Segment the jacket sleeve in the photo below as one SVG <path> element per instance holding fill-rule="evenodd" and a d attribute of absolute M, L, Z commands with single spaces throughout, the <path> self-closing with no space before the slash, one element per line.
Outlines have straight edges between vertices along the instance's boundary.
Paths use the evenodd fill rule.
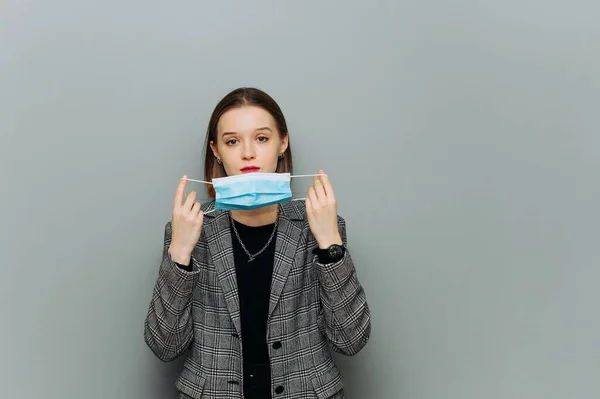
<path fill-rule="evenodd" d="M 366 344 L 369 339 L 371 330 L 371 317 L 364 290 L 360 283 L 349 251 L 346 249 L 344 256 L 340 261 L 329 264 L 320 264 L 316 256 L 314 262 L 320 282 L 320 298 L 328 339 L 334 351 L 349 356 L 357 354 Z M 343 243 L 347 247 L 346 225 L 344 219 L 338 216 L 338 224 Z"/>
<path fill-rule="evenodd" d="M 193 326 L 191 314 L 191 305 L 194 286 L 198 272 L 196 267 L 192 272 L 186 271 L 177 266 L 172 259 L 168 251 L 171 240 L 172 232 L 171 222 L 167 222 L 165 229 L 163 255 L 144 326 L 144 338 L 146 343 L 159 359 L 166 362 L 175 360 L 187 350 L 193 339 Z"/>

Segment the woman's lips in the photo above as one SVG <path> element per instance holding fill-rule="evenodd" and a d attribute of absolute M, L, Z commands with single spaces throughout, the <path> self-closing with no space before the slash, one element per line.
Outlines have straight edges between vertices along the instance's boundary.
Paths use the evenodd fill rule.
<path fill-rule="evenodd" d="M 261 169 L 258 167 L 244 167 L 246 168 L 242 168 L 241 171 L 243 173 L 248 173 L 257 172 Z"/>

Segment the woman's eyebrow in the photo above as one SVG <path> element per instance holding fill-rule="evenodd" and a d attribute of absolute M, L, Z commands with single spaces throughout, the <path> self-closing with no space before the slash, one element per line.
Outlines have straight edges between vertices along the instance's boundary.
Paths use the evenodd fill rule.
<path fill-rule="evenodd" d="M 272 132 L 272 129 L 268 127 L 263 127 L 255 129 L 255 132 L 263 130 L 267 130 L 271 132 Z M 228 135 L 233 135 L 237 133 L 235 132 L 224 132 L 222 135 L 222 137 L 224 137 Z"/>

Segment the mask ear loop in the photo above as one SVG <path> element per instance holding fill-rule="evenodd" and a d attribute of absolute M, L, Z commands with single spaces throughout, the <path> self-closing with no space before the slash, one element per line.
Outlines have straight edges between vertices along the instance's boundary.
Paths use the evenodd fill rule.
<path fill-rule="evenodd" d="M 306 175 L 296 175 L 290 176 L 291 178 L 304 177 L 308 177 L 323 176 L 327 176 L 327 174 L 308 174 Z M 306 197 L 302 198 L 291 199 L 290 201 L 299 201 L 306 200 Z"/>
<path fill-rule="evenodd" d="M 202 181 L 203 180 L 198 180 L 187 178 L 182 178 L 179 180 L 185 180 L 189 181 L 202 183 L 209 184 L 213 184 L 212 182 Z"/>
<path fill-rule="evenodd" d="M 323 176 L 327 176 L 327 174 L 309 174 L 305 175 L 294 175 L 290 176 L 290 178 L 305 177 Z"/>
<path fill-rule="evenodd" d="M 203 180 L 198 180 L 187 178 L 182 178 L 179 180 L 184 180 L 201 183 L 208 184 L 213 184 L 212 182 L 202 181 Z M 217 211 L 215 209 L 211 210 L 203 213 L 206 214 Z"/>

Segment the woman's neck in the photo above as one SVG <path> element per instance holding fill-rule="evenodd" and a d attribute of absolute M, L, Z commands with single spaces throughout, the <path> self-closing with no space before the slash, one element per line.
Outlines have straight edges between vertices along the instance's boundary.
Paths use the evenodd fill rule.
<path fill-rule="evenodd" d="M 278 215 L 278 204 L 268 206 L 252 210 L 231 210 L 230 214 L 233 219 L 238 222 L 248 226 L 255 227 L 262 226 L 274 223 L 277 219 Z"/>

